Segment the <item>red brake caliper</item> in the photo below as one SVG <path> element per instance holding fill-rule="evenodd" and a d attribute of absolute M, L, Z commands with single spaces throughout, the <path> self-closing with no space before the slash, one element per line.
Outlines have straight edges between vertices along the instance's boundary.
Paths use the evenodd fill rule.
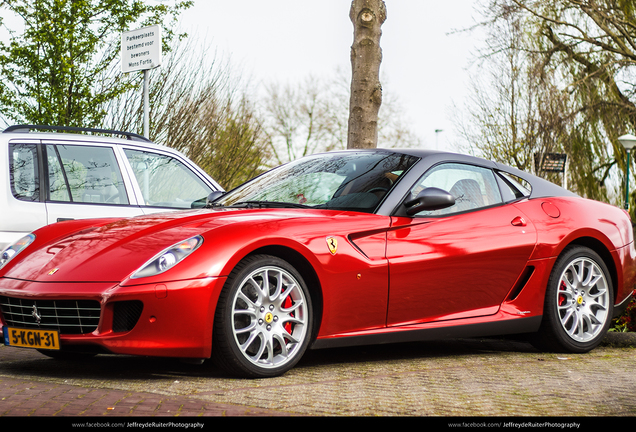
<path fill-rule="evenodd" d="M 283 303 L 283 307 L 287 309 L 291 307 L 293 303 L 291 299 L 288 295 L 284 301 Z M 292 323 L 288 322 L 287 321 L 284 325 L 285 330 L 286 330 L 290 335 L 292 331 Z M 293 312 L 290 316 L 294 316 Z"/>
<path fill-rule="evenodd" d="M 558 297 L 558 305 L 561 306 L 565 303 L 566 299 L 566 297 L 565 295 L 560 293 Z M 560 291 L 566 291 L 567 289 L 567 287 L 564 281 L 562 281 L 560 287 Z"/>

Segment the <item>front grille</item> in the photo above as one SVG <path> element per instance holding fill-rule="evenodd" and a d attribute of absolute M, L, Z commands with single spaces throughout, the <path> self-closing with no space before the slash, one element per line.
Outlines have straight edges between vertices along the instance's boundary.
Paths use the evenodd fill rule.
<path fill-rule="evenodd" d="M 39 329 L 56 330 L 61 334 L 83 334 L 90 333 L 96 330 L 99 322 L 101 310 L 99 301 L 87 300 L 42 300 L 24 299 L 0 296 L 0 306 L 5 322 L 8 326 L 29 329 Z M 37 317 L 41 320 L 38 324 Z"/>

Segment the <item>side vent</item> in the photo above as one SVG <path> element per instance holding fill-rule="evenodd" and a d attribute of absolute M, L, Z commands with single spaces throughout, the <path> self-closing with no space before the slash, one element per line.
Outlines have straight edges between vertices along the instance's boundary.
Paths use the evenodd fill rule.
<path fill-rule="evenodd" d="M 515 299 L 520 293 L 526 285 L 531 277 L 535 270 L 535 266 L 527 266 L 524 270 L 519 278 L 516 283 L 506 301 L 511 301 Z"/>
<path fill-rule="evenodd" d="M 122 301 L 114 303 L 113 330 L 115 332 L 126 332 L 132 330 L 140 318 L 143 308 L 143 303 L 140 301 Z"/>

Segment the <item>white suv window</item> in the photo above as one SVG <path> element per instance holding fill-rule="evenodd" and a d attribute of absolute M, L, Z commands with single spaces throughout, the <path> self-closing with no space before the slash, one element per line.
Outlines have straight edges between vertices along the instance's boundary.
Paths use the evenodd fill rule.
<path fill-rule="evenodd" d="M 23 201 L 39 201 L 40 199 L 38 158 L 37 153 L 37 146 L 33 144 L 10 144 L 10 174 L 11 190 L 14 197 Z"/>
<path fill-rule="evenodd" d="M 129 161 L 141 190 L 145 205 L 155 207 L 182 208 L 192 208 L 195 201 L 203 201 L 213 191 L 197 175 L 180 161 L 167 155 L 130 149 L 125 149 L 125 153 Z"/>
<path fill-rule="evenodd" d="M 64 145 L 47 145 L 46 149 L 48 165 L 48 197 L 49 201 L 101 204 L 129 205 L 129 201 L 123 181 L 121 172 L 116 160 L 113 149 L 109 147 Z"/>

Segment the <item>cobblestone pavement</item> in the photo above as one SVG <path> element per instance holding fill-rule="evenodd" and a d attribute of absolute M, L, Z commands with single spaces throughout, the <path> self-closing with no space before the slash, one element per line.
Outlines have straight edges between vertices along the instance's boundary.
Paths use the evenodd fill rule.
<path fill-rule="evenodd" d="M 208 364 L 195 366 L 164 359 L 103 355 L 81 362 L 54 360 L 28 349 L 0 347 L 0 416 L 89 416 L 104 419 L 110 417 L 289 416 L 528 416 L 572 417 L 585 416 L 636 416 L 636 335 L 610 333 L 601 346 L 587 355 L 540 354 L 528 344 L 511 340 L 461 340 L 310 351 L 293 370 L 281 377 L 261 380 L 232 379 Z"/>

